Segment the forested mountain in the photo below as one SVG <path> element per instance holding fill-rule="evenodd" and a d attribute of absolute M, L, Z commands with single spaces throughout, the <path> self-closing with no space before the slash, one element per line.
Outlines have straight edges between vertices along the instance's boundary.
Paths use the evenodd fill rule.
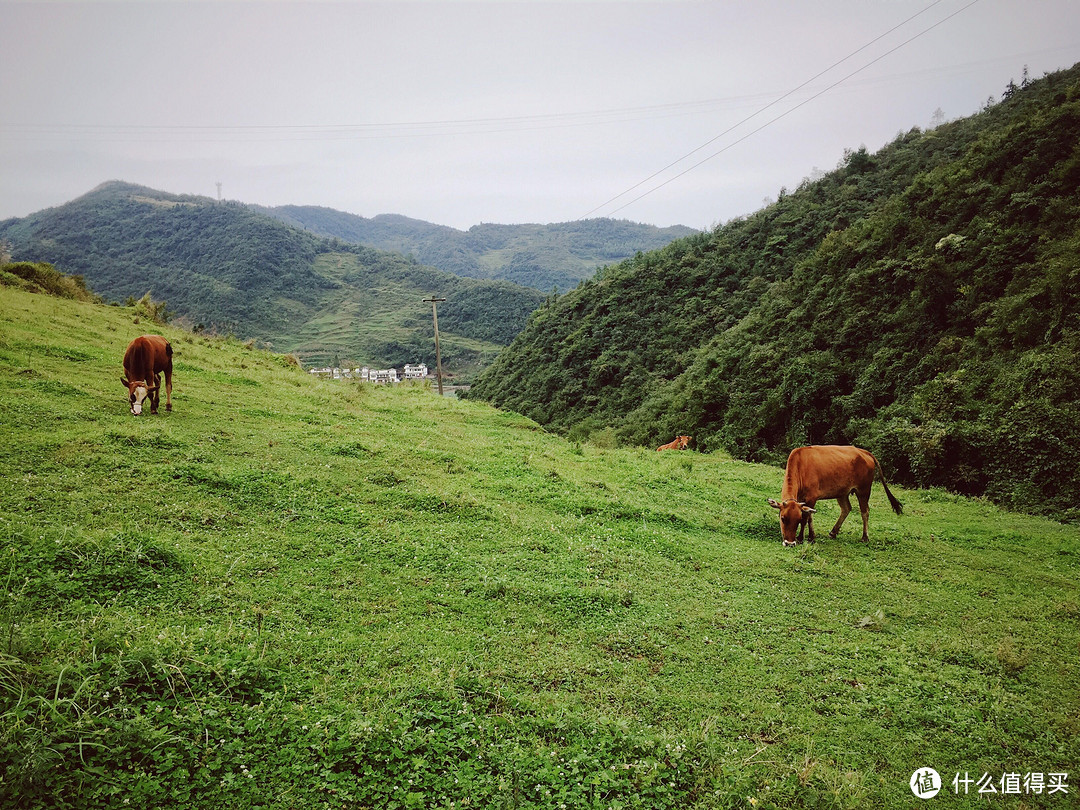
<path fill-rule="evenodd" d="M 676 239 L 696 232 L 684 225 L 664 228 L 625 221 L 602 218 L 555 224 L 479 224 L 466 231 L 390 214 L 366 218 L 323 207 L 284 206 L 257 210 L 321 235 L 413 256 L 420 262 L 460 276 L 506 280 L 546 292 L 556 288 L 563 291 L 592 276 L 598 267 L 634 256 L 637 252 L 658 249 Z"/>
<path fill-rule="evenodd" d="M 431 308 L 421 300 L 434 294 L 447 299 L 438 313 L 446 369 L 468 374 L 492 359 L 499 349 L 509 343 L 544 297 L 540 292 L 508 283 L 468 279 L 423 266 L 411 258 L 309 233 L 236 203 L 222 203 L 203 197 L 175 195 L 112 181 L 67 204 L 22 218 L 0 222 L 0 238 L 11 242 L 14 260 L 49 263 L 64 272 L 81 276 L 93 291 L 114 302 L 150 293 L 194 326 L 266 341 L 278 350 L 296 352 L 307 364 L 348 363 L 395 366 L 422 361 L 434 365 Z"/>
<path fill-rule="evenodd" d="M 754 215 L 604 269 L 596 278 L 543 307 L 470 392 L 580 438 L 608 429 L 624 442 L 651 444 L 688 432 L 700 448 L 725 448 L 741 458 L 780 460 L 790 448 L 807 443 L 855 443 L 873 450 L 893 480 L 988 496 L 1011 506 L 1080 519 L 1075 496 L 1080 486 L 1080 110 L 1080 66 L 1016 87 L 975 116 L 927 131 L 911 130 L 877 153 L 854 151 L 831 175 L 803 185 Z"/>

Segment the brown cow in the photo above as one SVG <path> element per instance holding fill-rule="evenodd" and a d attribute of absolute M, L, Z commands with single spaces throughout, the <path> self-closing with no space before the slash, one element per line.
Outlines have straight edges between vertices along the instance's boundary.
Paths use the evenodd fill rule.
<path fill-rule="evenodd" d="M 823 498 L 837 498 L 842 513 L 828 536 L 835 538 L 851 508 L 849 497 L 853 491 L 857 496 L 863 523 L 863 542 L 867 541 L 869 498 L 876 469 L 895 514 L 902 514 L 902 505 L 891 493 L 874 456 L 866 450 L 851 446 L 808 446 L 794 449 L 788 456 L 780 502 L 768 498 L 770 505 L 779 510 L 783 543 L 787 547 L 803 541 L 804 528 L 809 527 L 809 539 L 812 543 L 815 538 L 812 519 L 816 502 Z"/>
<path fill-rule="evenodd" d="M 140 416 L 144 402 L 149 396 L 152 414 L 157 414 L 161 384 L 160 373 L 164 372 L 166 392 L 166 410 L 171 412 L 172 366 L 172 347 L 165 338 L 157 335 L 144 335 L 133 340 L 127 349 L 123 360 L 125 374 L 121 378 L 122 383 L 128 388 L 131 413 Z"/>
<path fill-rule="evenodd" d="M 672 449 L 683 450 L 687 448 L 692 437 L 684 435 L 680 435 L 674 440 L 657 448 L 657 452 Z"/>

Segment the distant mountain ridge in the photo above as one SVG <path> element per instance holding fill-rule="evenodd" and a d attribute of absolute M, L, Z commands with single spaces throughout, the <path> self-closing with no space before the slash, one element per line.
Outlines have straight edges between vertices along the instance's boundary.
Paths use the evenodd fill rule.
<path fill-rule="evenodd" d="M 10 241 L 15 261 L 48 262 L 64 273 L 82 276 L 92 291 L 114 302 L 149 293 L 194 326 L 264 341 L 280 351 L 294 352 L 309 364 L 370 364 L 385 368 L 411 362 L 435 363 L 430 305 L 421 302 L 433 294 L 448 300 L 439 309 L 444 368 L 467 377 L 488 362 L 510 341 L 545 297 L 541 292 L 505 282 L 465 278 L 431 268 L 402 255 L 314 234 L 235 202 L 220 202 L 207 197 L 174 194 L 113 180 L 64 205 L 0 223 L 0 239 Z"/>
<path fill-rule="evenodd" d="M 479 224 L 464 231 L 399 215 L 383 214 L 368 218 L 324 207 L 292 205 L 254 209 L 316 234 L 415 257 L 420 262 L 457 275 L 474 278 L 506 280 L 546 292 L 556 288 L 562 292 L 593 276 L 599 267 L 631 257 L 642 251 L 656 250 L 675 240 L 698 232 L 686 226 L 659 227 L 627 221 L 602 218 L 550 224 Z"/>

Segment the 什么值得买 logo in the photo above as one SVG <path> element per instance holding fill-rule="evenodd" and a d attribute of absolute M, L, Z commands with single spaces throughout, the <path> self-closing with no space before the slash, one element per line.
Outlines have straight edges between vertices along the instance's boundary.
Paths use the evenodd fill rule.
<path fill-rule="evenodd" d="M 951 783 L 955 795 L 983 794 L 1020 795 L 1028 794 L 1069 795 L 1068 772 L 1006 772 L 997 777 L 985 772 L 978 779 L 971 772 L 957 772 Z M 944 786 L 940 775 L 934 768 L 923 767 L 916 770 L 911 776 L 909 783 L 912 792 L 917 798 L 930 799 L 937 795 Z"/>

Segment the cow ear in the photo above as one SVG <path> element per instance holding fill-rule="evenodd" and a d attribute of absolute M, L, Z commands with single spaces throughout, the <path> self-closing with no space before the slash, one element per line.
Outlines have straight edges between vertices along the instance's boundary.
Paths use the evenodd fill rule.
<path fill-rule="evenodd" d="M 782 508 L 782 504 L 771 498 L 767 498 L 768 502 L 773 508 L 778 509 L 778 510 Z"/>
<path fill-rule="evenodd" d="M 816 513 L 816 509 L 810 507 L 804 504 L 800 504 L 803 514 L 811 514 Z"/>
<path fill-rule="evenodd" d="M 126 387 L 130 386 L 129 382 L 122 374 L 121 376 L 121 380 L 122 384 Z"/>

